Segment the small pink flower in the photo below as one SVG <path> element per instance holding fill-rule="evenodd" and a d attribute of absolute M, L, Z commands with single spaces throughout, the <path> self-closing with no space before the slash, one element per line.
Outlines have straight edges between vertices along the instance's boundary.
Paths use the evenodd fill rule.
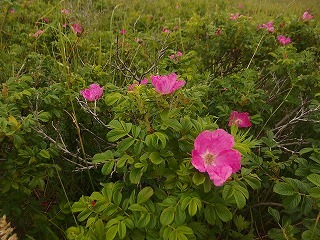
<path fill-rule="evenodd" d="M 222 29 L 218 28 L 215 34 L 217 35 L 215 36 L 220 36 L 221 34 L 221 30 Z"/>
<path fill-rule="evenodd" d="M 66 15 L 69 15 L 70 11 L 67 9 L 62 9 L 61 12 L 62 13 Z"/>
<path fill-rule="evenodd" d="M 236 150 L 232 149 L 235 143 L 233 136 L 222 129 L 218 129 L 214 131 L 206 130 L 199 134 L 196 138 L 194 142 L 194 148 L 192 151 L 192 159 L 191 163 L 198 171 L 203 172 L 207 172 L 210 178 L 216 186 L 220 186 L 234 173 L 241 169 L 241 154 Z"/>
<path fill-rule="evenodd" d="M 243 8 L 243 4 L 239 3 L 238 6 L 239 9 L 242 9 Z"/>
<path fill-rule="evenodd" d="M 66 28 L 68 25 L 68 23 L 66 23 L 61 26 L 64 28 Z"/>
<path fill-rule="evenodd" d="M 173 29 L 175 30 L 178 30 L 179 28 L 179 26 L 177 25 L 176 26 L 175 25 Z"/>
<path fill-rule="evenodd" d="M 95 101 L 99 99 L 102 95 L 103 93 L 104 87 L 100 87 L 99 84 L 91 84 L 89 88 L 85 89 L 80 91 L 80 94 L 88 101 Z"/>
<path fill-rule="evenodd" d="M 173 54 L 168 57 L 173 60 L 175 57 L 175 55 Z"/>
<path fill-rule="evenodd" d="M 151 76 L 151 81 L 156 91 L 164 95 L 166 94 L 170 94 L 174 92 L 178 89 L 185 85 L 185 81 L 181 80 L 177 80 L 177 75 L 173 73 L 169 74 L 171 75 L 165 76 Z"/>
<path fill-rule="evenodd" d="M 47 23 L 49 23 L 49 18 L 44 18 L 43 20 Z"/>
<path fill-rule="evenodd" d="M 170 33 L 172 31 L 168 30 L 170 29 L 164 28 L 162 30 L 163 33 Z"/>
<path fill-rule="evenodd" d="M 72 31 L 76 34 L 81 34 L 83 31 L 83 27 L 79 24 L 75 23 L 71 25 L 71 27 Z"/>
<path fill-rule="evenodd" d="M 15 13 L 15 9 L 11 9 L 10 8 L 9 13 L 14 14 Z"/>
<path fill-rule="evenodd" d="M 267 29 L 268 32 L 274 32 L 273 22 L 269 21 L 271 22 L 265 23 L 267 24 L 258 25 L 258 29 L 264 28 Z"/>
<path fill-rule="evenodd" d="M 126 30 L 125 29 L 121 29 L 120 31 L 120 35 L 121 33 L 122 35 L 126 34 Z"/>
<path fill-rule="evenodd" d="M 230 116 L 228 126 L 235 125 L 239 127 L 240 128 L 246 128 L 251 126 L 250 118 L 248 113 L 247 112 L 243 112 L 239 113 L 237 111 L 233 111 Z"/>
<path fill-rule="evenodd" d="M 143 85 L 144 85 L 148 84 L 148 80 L 149 79 L 145 78 L 141 80 L 140 83 L 134 83 L 129 85 L 128 87 L 128 91 L 133 91 L 134 90 L 136 86 Z"/>
<path fill-rule="evenodd" d="M 302 20 L 305 21 L 313 19 L 313 16 L 307 11 L 305 12 L 304 12 L 302 16 Z"/>
<path fill-rule="evenodd" d="M 182 52 L 178 51 L 176 54 L 177 57 L 181 57 L 183 55 Z"/>
<path fill-rule="evenodd" d="M 239 18 L 241 16 L 240 13 L 232 14 L 231 12 L 229 20 L 230 19 L 231 20 L 235 20 Z"/>
<path fill-rule="evenodd" d="M 286 45 L 290 43 L 291 43 L 291 39 L 288 37 L 282 36 L 284 35 L 279 35 L 277 38 L 278 40 L 281 45 Z"/>
<path fill-rule="evenodd" d="M 39 29 L 41 30 L 38 30 L 35 34 L 34 32 L 33 37 L 38 38 L 42 33 L 43 35 L 43 30 Z"/>

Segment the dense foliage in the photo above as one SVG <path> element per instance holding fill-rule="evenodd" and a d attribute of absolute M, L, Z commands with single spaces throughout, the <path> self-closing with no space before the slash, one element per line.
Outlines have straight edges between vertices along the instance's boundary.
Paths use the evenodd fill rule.
<path fill-rule="evenodd" d="M 0 0 L 0 79 L 2 91 L 0 97 L 0 217 L 5 216 L 20 239 L 170 239 L 319 239 L 320 173 L 320 78 L 319 70 L 320 32 L 317 8 L 304 9 L 298 14 L 256 17 L 250 6 L 234 3 L 223 11 L 224 1 L 218 1 L 214 4 L 201 1 L 196 5 L 186 1 L 48 1 Z M 242 160 L 239 168 L 235 159 Z"/>

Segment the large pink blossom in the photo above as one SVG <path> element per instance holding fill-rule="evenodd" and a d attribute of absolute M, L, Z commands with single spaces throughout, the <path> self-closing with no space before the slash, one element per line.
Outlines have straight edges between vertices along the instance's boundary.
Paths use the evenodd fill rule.
<path fill-rule="evenodd" d="M 307 11 L 305 12 L 304 12 L 302 16 L 302 20 L 305 21 L 313 19 L 313 16 Z"/>
<path fill-rule="evenodd" d="M 99 84 L 91 84 L 89 88 L 85 89 L 80 91 L 80 94 L 88 101 L 95 101 L 99 99 L 102 95 L 103 93 L 104 87 L 100 87 Z"/>
<path fill-rule="evenodd" d="M 281 45 L 286 45 L 290 43 L 291 43 L 291 39 L 288 37 L 282 36 L 284 35 L 279 35 L 277 38 L 278 40 Z"/>
<path fill-rule="evenodd" d="M 173 73 L 169 74 L 171 75 L 165 76 L 167 75 L 161 76 L 151 76 L 151 81 L 156 91 L 162 94 L 170 94 L 174 92 L 178 89 L 185 85 L 185 81 L 181 80 L 177 80 L 177 75 Z"/>
<path fill-rule="evenodd" d="M 236 150 L 232 149 L 235 143 L 233 136 L 222 129 L 218 129 L 214 131 L 205 130 L 198 135 L 194 142 L 194 148 L 192 151 L 192 160 L 191 162 L 194 167 L 201 172 L 207 172 L 210 178 L 216 186 L 220 186 L 234 173 L 241 169 L 241 154 Z"/>
<path fill-rule="evenodd" d="M 228 126 L 235 125 L 239 127 L 240 128 L 246 128 L 251 126 L 250 118 L 248 113 L 246 112 L 241 112 L 233 111 L 230 116 Z"/>

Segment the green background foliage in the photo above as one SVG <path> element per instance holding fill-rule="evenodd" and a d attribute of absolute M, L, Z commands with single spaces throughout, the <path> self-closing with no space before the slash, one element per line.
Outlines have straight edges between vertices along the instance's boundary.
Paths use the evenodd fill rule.
<path fill-rule="evenodd" d="M 167 239 L 319 239 L 320 169 L 320 100 L 319 49 L 320 43 L 319 14 L 320 6 L 317 0 L 299 1 L 211 1 L 199 0 L 196 5 L 190 1 L 125 1 L 115 0 L 81 1 L 0 0 L 0 147 L 0 216 L 5 215 L 21 239 Z M 195 137 L 204 130 L 214 130 L 218 128 L 224 129 L 233 135 L 236 142 L 235 147 L 242 155 L 242 168 L 221 187 L 215 187 L 207 174 L 198 172 L 191 164 L 191 153 Z M 174 72 L 187 84 L 172 95 L 159 95 L 150 84 L 150 75 L 167 75 Z M 249 129 L 238 129 L 227 127 L 230 113 L 235 110 L 249 113 L 253 126 Z M 96 102 L 87 102 L 78 92 L 93 83 L 104 86 L 104 95 Z M 290 36 L 292 43 L 284 47 L 277 42 L 278 35 Z M 256 26 L 273 21 L 276 30 L 272 33 Z M 128 91 L 128 85 L 144 79 L 149 78 L 149 84 L 136 86 L 133 91 Z M 74 23 L 82 24 L 84 31 L 76 35 L 70 27 Z M 307 10 L 315 17 L 305 22 L 300 17 Z M 237 20 L 229 20 L 231 14 L 242 14 Z M 183 53 L 181 58 L 169 59 L 179 51 Z M 37 37 L 32 36 L 39 29 L 44 32 Z M 60 13 L 62 9 L 69 9 L 69 14 Z M 120 29 L 126 29 L 126 34 L 120 34 Z"/>

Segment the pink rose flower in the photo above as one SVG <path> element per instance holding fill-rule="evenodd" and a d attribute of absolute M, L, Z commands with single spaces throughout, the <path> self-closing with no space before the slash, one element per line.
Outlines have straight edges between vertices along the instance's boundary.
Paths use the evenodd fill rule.
<path fill-rule="evenodd" d="M 168 30 L 170 29 L 164 28 L 162 30 L 163 33 L 170 33 L 172 31 Z"/>
<path fill-rule="evenodd" d="M 313 19 L 313 16 L 307 11 L 305 12 L 304 12 L 302 16 L 302 20 L 305 21 Z"/>
<path fill-rule="evenodd" d="M 149 79 L 145 78 L 141 80 L 140 83 L 134 83 L 129 85 L 128 87 L 128 91 L 134 91 L 134 89 L 135 87 L 140 85 L 144 85 L 148 84 L 148 80 Z"/>
<path fill-rule="evenodd" d="M 192 151 L 192 159 L 191 163 L 198 171 L 203 172 L 207 172 L 210 178 L 213 182 L 215 186 L 220 186 L 234 173 L 241 169 L 241 154 L 236 150 L 232 149 L 235 143 L 233 136 L 222 129 L 218 129 L 214 131 L 206 130 L 199 134 L 196 138 L 194 142 L 194 148 Z"/>
<path fill-rule="evenodd" d="M 61 12 L 62 13 L 66 15 L 69 15 L 70 11 L 67 9 L 62 9 Z"/>
<path fill-rule="evenodd" d="M 75 23 L 71 25 L 71 27 L 72 31 L 76 34 L 81 34 L 83 31 L 83 27 L 79 24 Z"/>
<path fill-rule="evenodd" d="M 265 23 L 267 24 L 262 24 L 262 26 L 260 25 L 258 25 L 258 29 L 263 28 L 267 29 L 268 32 L 274 32 L 273 22 L 269 21 L 271 22 Z"/>
<path fill-rule="evenodd" d="M 121 33 L 122 35 L 126 34 L 126 30 L 125 29 L 121 29 L 120 31 L 120 35 Z"/>
<path fill-rule="evenodd" d="M 168 57 L 173 60 L 175 57 L 175 55 L 173 54 Z"/>
<path fill-rule="evenodd" d="M 235 20 L 239 18 L 240 17 L 240 13 L 232 14 L 231 12 L 229 20 L 230 19 L 231 20 Z"/>
<path fill-rule="evenodd" d="M 174 92 L 178 89 L 185 85 L 185 81 L 181 80 L 177 80 L 177 75 L 173 73 L 169 74 L 171 75 L 165 76 L 151 76 L 151 81 L 156 91 L 164 95 L 166 94 L 170 94 Z"/>
<path fill-rule="evenodd" d="M 42 33 L 43 35 L 43 30 L 39 29 L 41 30 L 38 30 L 35 34 L 34 32 L 33 37 L 38 38 Z"/>
<path fill-rule="evenodd" d="M 243 112 L 239 113 L 237 111 L 233 111 L 230 116 L 228 126 L 235 125 L 240 128 L 246 128 L 251 126 L 252 124 L 251 125 L 249 114 L 247 112 Z"/>
<path fill-rule="evenodd" d="M 280 44 L 285 45 L 289 44 L 290 42 L 291 44 L 291 39 L 288 37 L 282 36 L 284 35 L 279 35 L 277 38 Z"/>
<path fill-rule="evenodd" d="M 99 84 L 91 84 L 89 88 L 85 89 L 80 91 L 80 94 L 88 101 L 95 101 L 99 99 L 102 95 L 103 93 L 104 87 L 100 87 Z"/>

